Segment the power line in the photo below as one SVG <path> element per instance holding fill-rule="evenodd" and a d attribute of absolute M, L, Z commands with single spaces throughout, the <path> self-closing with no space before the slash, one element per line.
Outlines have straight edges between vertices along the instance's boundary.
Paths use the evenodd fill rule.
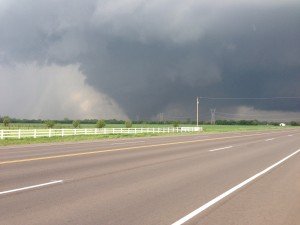
<path fill-rule="evenodd" d="M 225 113 L 217 112 L 215 113 L 219 115 L 219 117 L 230 119 L 237 119 L 235 118 L 242 119 L 237 117 L 247 117 L 247 116 L 251 117 L 255 117 L 261 119 L 270 120 L 268 119 L 275 120 L 273 119 L 280 120 L 278 119 L 284 120 L 288 119 L 290 120 L 295 119 L 293 120 L 298 120 L 300 119 L 300 115 L 299 117 L 290 117 L 279 115 L 267 115 L 269 116 L 264 115 L 260 115 L 242 114 L 237 114 Z"/>
<path fill-rule="evenodd" d="M 292 97 L 286 96 L 282 96 L 280 97 L 199 97 L 200 99 L 215 100 L 285 100 L 300 99 L 300 97 Z"/>

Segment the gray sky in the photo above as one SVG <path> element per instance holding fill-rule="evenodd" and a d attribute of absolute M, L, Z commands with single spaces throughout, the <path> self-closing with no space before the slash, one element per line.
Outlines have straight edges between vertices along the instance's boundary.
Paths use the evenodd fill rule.
<path fill-rule="evenodd" d="M 155 118 L 161 111 L 171 119 L 177 117 L 188 118 L 195 114 L 195 96 L 226 97 L 251 97 L 300 96 L 300 2 L 295 0 L 266 0 L 262 1 L 230 0 L 221 1 L 203 0 L 151 0 L 89 0 L 85 1 L 73 0 L 0 0 L 0 114 L 23 118 L 125 118 L 137 119 Z M 258 119 L 279 119 L 283 117 L 300 120 L 300 100 L 291 100 L 247 101 L 243 100 L 227 101 L 216 101 L 202 100 L 201 105 L 201 114 L 206 119 L 210 108 L 217 108 L 224 118 L 234 114 L 259 115 Z"/>

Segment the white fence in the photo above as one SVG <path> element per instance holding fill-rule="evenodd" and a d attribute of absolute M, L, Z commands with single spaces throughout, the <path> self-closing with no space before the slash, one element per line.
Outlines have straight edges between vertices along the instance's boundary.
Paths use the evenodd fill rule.
<path fill-rule="evenodd" d="M 13 138 L 21 139 L 22 138 L 52 137 L 58 136 L 62 137 L 67 136 L 84 135 L 88 135 L 111 134 L 129 134 L 152 133 L 176 133 L 193 132 L 197 132 L 202 131 L 202 127 L 179 127 L 175 128 L 169 127 L 163 128 L 108 128 L 78 129 L 32 129 L 27 130 L 23 129 L 15 130 L 0 130 L 0 139 Z"/>

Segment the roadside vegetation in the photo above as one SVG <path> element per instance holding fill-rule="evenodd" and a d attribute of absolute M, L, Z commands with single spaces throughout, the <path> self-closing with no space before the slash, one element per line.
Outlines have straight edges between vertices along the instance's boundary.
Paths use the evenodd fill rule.
<path fill-rule="evenodd" d="M 0 129 L 30 129 L 51 128 L 55 129 L 66 128 L 72 129 L 77 128 L 136 128 L 144 127 L 142 128 L 165 127 L 183 127 L 196 126 L 195 122 L 190 120 L 186 121 L 133 121 L 111 120 L 71 120 L 67 119 L 61 120 L 18 120 L 7 116 L 3 117 L 0 117 Z M 212 125 L 202 122 L 199 124 L 203 129 L 204 133 L 234 132 L 255 131 L 271 130 L 291 128 L 293 127 L 300 126 L 300 123 L 292 121 L 285 127 L 280 127 L 278 123 L 274 123 L 260 122 L 255 120 L 247 121 L 246 120 L 236 121 L 216 120 L 216 125 Z M 87 141 L 103 139 L 118 138 L 146 137 L 150 136 L 173 135 L 185 135 L 188 133 L 162 134 L 164 133 L 146 134 L 125 134 L 93 135 L 72 136 L 58 137 L 48 137 L 36 138 L 8 139 L 0 140 L 0 146 L 22 144 L 48 143 L 53 142 L 64 142 Z"/>
<path fill-rule="evenodd" d="M 115 134 L 103 135 L 105 134 L 97 135 L 84 135 L 76 136 L 54 137 L 42 137 L 34 139 L 34 138 L 9 139 L 0 140 L 0 146 L 14 145 L 31 144 L 48 143 L 71 142 L 88 141 L 92 141 L 106 139 L 130 138 L 145 137 L 159 136 L 182 135 L 186 135 L 189 133 L 146 133 L 144 134 Z M 291 126 L 283 127 L 268 125 L 269 126 L 263 125 L 252 126 L 246 125 L 201 125 L 204 130 L 203 134 L 208 133 L 232 132 L 260 131 L 273 130 L 292 128 Z M 154 126 L 151 127 L 159 127 L 159 125 Z M 140 127 L 144 127 L 147 125 L 143 125 Z M 170 127 L 173 125 L 167 125 Z M 189 134 L 195 134 L 194 132 Z M 165 125 L 160 125 L 161 127 Z"/>
<path fill-rule="evenodd" d="M 9 127 L 10 123 L 11 123 L 11 119 L 7 116 L 6 116 L 2 118 L 2 122 L 4 127 Z"/>
<path fill-rule="evenodd" d="M 55 121 L 49 120 L 45 121 L 44 123 L 46 127 L 46 128 L 51 129 L 49 128 L 54 128 L 55 124 L 56 124 Z"/>
<path fill-rule="evenodd" d="M 132 124 L 133 126 L 132 121 L 125 121 L 125 127 L 128 128 L 132 128 Z"/>
<path fill-rule="evenodd" d="M 34 138 L 9 139 L 0 140 L 0 146 L 17 145 L 35 144 L 50 143 L 71 142 L 92 141 L 108 139 L 118 139 L 129 138 L 148 137 L 163 136 L 178 135 L 176 136 L 183 135 L 187 135 L 187 133 L 169 133 L 171 134 L 163 133 L 147 133 L 143 134 L 115 134 L 103 135 L 105 134 L 97 135 L 82 135 L 76 136 L 54 137 L 42 137 L 34 139 Z"/>
<path fill-rule="evenodd" d="M 98 120 L 96 124 L 96 128 L 104 128 L 106 125 L 105 121 L 103 120 Z"/>
<path fill-rule="evenodd" d="M 80 128 L 80 121 L 78 120 L 74 120 L 72 123 L 73 127 L 76 128 Z"/>
<path fill-rule="evenodd" d="M 203 131 L 206 132 L 214 133 L 225 132 L 234 132 L 253 131 L 274 130 L 290 128 L 292 127 L 290 126 L 283 127 L 271 125 L 254 125 L 256 126 L 250 125 L 201 125 L 202 128 L 203 126 Z"/>

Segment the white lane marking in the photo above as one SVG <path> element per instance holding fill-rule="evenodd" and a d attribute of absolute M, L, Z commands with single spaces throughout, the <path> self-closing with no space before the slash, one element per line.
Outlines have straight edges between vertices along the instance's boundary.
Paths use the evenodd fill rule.
<path fill-rule="evenodd" d="M 228 147 L 224 147 L 215 149 L 209 150 L 211 152 L 223 150 L 232 148 L 234 146 L 226 146 Z"/>
<path fill-rule="evenodd" d="M 1 192 L 0 191 L 0 195 L 2 195 L 10 193 L 22 191 L 26 190 L 33 189 L 46 186 L 60 183 L 63 183 L 63 180 L 55 180 L 57 181 L 53 181 L 46 183 L 30 186 L 16 189 L 9 190 Z"/>
<path fill-rule="evenodd" d="M 179 220 L 173 223 L 172 225 L 181 225 L 197 215 L 211 206 L 222 200 L 224 198 L 241 188 L 254 180 L 268 172 L 284 162 L 295 155 L 300 152 L 300 149 L 298 149 L 298 150 L 287 156 L 274 164 L 270 166 L 264 170 L 251 177 L 239 184 L 228 190 L 222 194 L 216 197 L 200 207 L 189 214 L 185 216 Z"/>
<path fill-rule="evenodd" d="M 291 137 L 294 135 L 291 134 L 287 136 Z"/>
<path fill-rule="evenodd" d="M 271 138 L 269 139 L 264 140 L 266 141 L 271 141 L 275 139 L 276 138 Z"/>
<path fill-rule="evenodd" d="M 146 142 L 144 141 L 138 141 L 134 142 L 125 142 L 115 143 L 110 144 L 112 145 L 117 145 L 128 144 L 141 143 Z"/>

